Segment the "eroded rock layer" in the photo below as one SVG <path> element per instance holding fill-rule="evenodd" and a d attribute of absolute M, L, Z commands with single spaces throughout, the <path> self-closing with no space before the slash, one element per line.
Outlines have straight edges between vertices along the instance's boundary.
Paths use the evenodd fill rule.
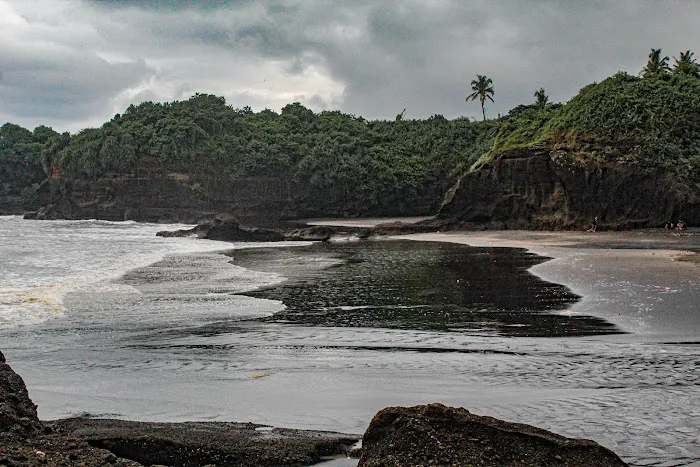
<path fill-rule="evenodd" d="M 700 190 L 683 184 L 661 169 L 618 163 L 606 166 L 580 162 L 574 154 L 565 149 L 551 150 L 542 146 L 514 150 L 475 171 L 465 175 L 447 195 L 438 217 L 449 222 L 454 227 L 472 228 L 478 226 L 501 229 L 561 229 L 580 228 L 589 224 L 594 217 L 598 216 L 602 227 L 609 229 L 662 226 L 666 222 L 681 219 L 692 225 L 700 224 Z"/>

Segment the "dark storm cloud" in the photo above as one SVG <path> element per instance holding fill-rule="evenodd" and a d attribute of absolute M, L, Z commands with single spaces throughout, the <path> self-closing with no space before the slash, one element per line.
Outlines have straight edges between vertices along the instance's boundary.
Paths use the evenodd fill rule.
<path fill-rule="evenodd" d="M 642 68 L 650 47 L 662 47 L 668 56 L 700 45 L 700 33 L 693 20 L 700 16 L 700 2 L 618 0 L 612 1 L 398 0 L 388 1 L 358 0 L 203 1 L 147 0 L 0 0 L 0 72 L 5 72 L 0 84 L 0 120 L 20 119 L 37 125 L 48 118 L 74 130 L 86 122 L 97 125 L 128 105 L 144 99 L 165 100 L 184 98 L 197 91 L 224 95 L 232 106 L 277 109 L 296 99 L 316 110 L 334 108 L 371 118 L 392 118 L 405 107 L 409 118 L 441 114 L 448 117 L 481 115 L 478 104 L 463 102 L 476 73 L 494 78 L 497 104 L 487 107 L 487 115 L 503 114 L 516 105 L 531 102 L 534 90 L 543 86 L 553 100 L 569 100 L 582 85 L 603 79 L 621 69 L 635 74 Z"/>

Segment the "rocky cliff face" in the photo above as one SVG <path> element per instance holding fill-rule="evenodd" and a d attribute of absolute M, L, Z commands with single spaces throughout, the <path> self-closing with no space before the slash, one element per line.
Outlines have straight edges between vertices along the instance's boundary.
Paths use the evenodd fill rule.
<path fill-rule="evenodd" d="M 598 216 L 604 228 L 625 228 L 659 226 L 670 220 L 682 219 L 692 225 L 700 224 L 700 190 L 677 182 L 662 170 L 640 167 L 635 165 L 618 163 L 607 166 L 580 163 L 575 155 L 564 149 L 552 150 L 541 147 L 532 147 L 512 151 L 480 169 L 466 175 L 448 192 L 438 217 L 445 220 L 455 227 L 473 227 L 478 225 L 503 229 L 557 229 L 580 228 L 589 224 L 594 216 Z"/>
<path fill-rule="evenodd" d="M 172 222 L 195 223 L 223 212 L 232 215 L 244 225 L 270 226 L 277 225 L 279 221 L 307 217 L 369 217 L 408 216 L 433 214 L 440 202 L 441 187 L 432 187 L 420 193 L 415 193 L 404 203 L 390 203 L 383 199 L 358 203 L 355 196 L 343 197 L 341 188 L 332 186 L 322 189 L 313 189 L 300 182 L 294 182 L 287 177 L 255 177 L 240 179 L 211 175 L 175 173 L 151 174 L 136 179 L 133 175 L 115 174 L 94 180 L 79 179 L 47 180 L 36 194 L 40 209 L 29 214 L 28 218 L 43 219 L 98 219 L 115 221 L 132 220 L 146 222 Z M 23 206 L 16 203 L 5 206 L 0 198 L 0 213 L 20 213 Z"/>
<path fill-rule="evenodd" d="M 173 222 L 196 223 L 200 220 L 210 218 L 221 212 L 229 213 L 244 222 L 255 224 L 264 224 L 293 215 L 289 213 L 290 205 L 283 181 L 266 179 L 237 181 L 228 183 L 212 180 L 192 181 L 175 177 L 165 177 L 141 179 L 114 176 L 93 180 L 51 180 L 40 197 L 47 202 L 37 213 L 31 213 L 25 217 L 43 219 L 96 219 L 116 221 L 133 220 L 145 222 Z"/>

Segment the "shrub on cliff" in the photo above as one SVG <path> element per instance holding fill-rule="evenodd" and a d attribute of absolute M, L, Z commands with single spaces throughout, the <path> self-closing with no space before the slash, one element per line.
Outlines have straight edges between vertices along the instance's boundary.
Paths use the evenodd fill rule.
<path fill-rule="evenodd" d="M 582 158 L 598 163 L 625 163 L 648 167 L 666 168 L 692 181 L 700 181 L 700 79 L 684 74 L 665 74 L 640 78 L 621 72 L 599 83 L 588 85 L 566 104 L 559 107 L 550 106 L 544 109 L 531 107 L 504 118 L 490 155 L 492 157 L 510 149 L 541 143 L 553 146 L 563 144 L 580 153 Z"/>

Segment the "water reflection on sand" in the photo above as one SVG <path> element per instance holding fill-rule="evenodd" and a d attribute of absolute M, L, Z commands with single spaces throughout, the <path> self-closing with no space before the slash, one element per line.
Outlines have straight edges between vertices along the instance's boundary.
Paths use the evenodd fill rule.
<path fill-rule="evenodd" d="M 565 435 L 591 438 L 614 450 L 627 461 L 639 465 L 686 465 L 699 460 L 700 396 L 698 345 L 695 340 L 672 343 L 620 333 L 626 330 L 604 318 L 568 311 L 580 305 L 579 296 L 561 285 L 543 281 L 525 270 L 544 260 L 525 251 L 418 242 L 365 242 L 274 250 L 235 251 L 231 256 L 236 267 L 291 279 L 258 290 L 217 300 L 217 290 L 229 291 L 224 281 L 202 288 L 183 288 L 187 277 L 197 279 L 209 260 L 204 255 L 181 256 L 132 272 L 122 280 L 139 292 L 130 296 L 86 292 L 69 296 L 67 317 L 32 329 L 7 334 L 18 371 L 27 379 L 42 416 L 49 418 L 87 412 L 134 419 L 161 420 L 241 420 L 273 425 L 362 433 L 374 412 L 388 405 L 409 405 L 437 401 L 513 421 L 533 424 Z"/>

